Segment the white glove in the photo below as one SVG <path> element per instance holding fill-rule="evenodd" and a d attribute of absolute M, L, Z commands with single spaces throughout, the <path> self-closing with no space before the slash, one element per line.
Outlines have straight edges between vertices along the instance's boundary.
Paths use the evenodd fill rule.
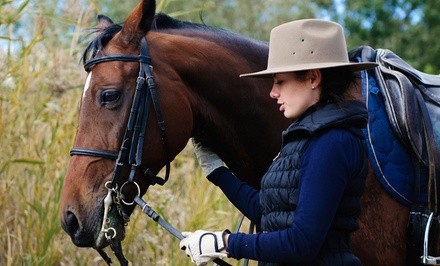
<path fill-rule="evenodd" d="M 207 263 L 217 258 L 223 258 L 227 257 L 226 248 L 226 244 L 223 237 L 231 231 L 227 230 L 220 232 L 211 232 L 202 230 L 198 230 L 194 232 L 185 232 L 181 233 L 186 237 L 180 241 L 180 248 L 190 257 L 192 262 L 199 266 L 203 265 L 207 265 Z"/>
<path fill-rule="evenodd" d="M 207 176 L 211 173 L 216 169 L 222 166 L 224 166 L 224 162 L 213 152 L 209 149 L 205 147 L 203 147 L 200 143 L 195 141 L 192 137 L 192 142 L 196 156 L 205 176 Z"/>

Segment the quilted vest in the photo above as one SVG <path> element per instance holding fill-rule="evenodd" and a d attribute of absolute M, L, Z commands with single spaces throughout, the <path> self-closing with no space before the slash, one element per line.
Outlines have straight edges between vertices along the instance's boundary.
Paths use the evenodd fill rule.
<path fill-rule="evenodd" d="M 365 111 L 365 105 L 356 101 L 349 101 L 350 108 L 341 111 L 340 106 L 328 105 L 322 109 L 309 111 L 304 117 L 290 126 L 283 134 L 283 144 L 280 153 L 261 180 L 260 201 L 263 211 L 260 228 L 264 231 L 274 231 L 291 227 L 299 197 L 299 186 L 301 158 L 312 136 L 333 128 L 344 128 L 355 134 L 362 140 L 362 133 L 361 129 L 365 124 L 366 114 L 360 114 Z M 329 258 L 328 254 L 319 254 L 317 260 L 310 265 L 360 265 L 359 261 L 349 250 L 349 233 L 357 229 L 358 225 L 357 219 L 360 213 L 360 198 L 368 172 L 367 159 L 357 177 L 351 179 L 347 186 L 326 240 L 321 250 L 331 249 L 346 250 L 346 257 L 336 256 Z M 276 264 L 260 263 L 259 265 L 280 265 Z"/>

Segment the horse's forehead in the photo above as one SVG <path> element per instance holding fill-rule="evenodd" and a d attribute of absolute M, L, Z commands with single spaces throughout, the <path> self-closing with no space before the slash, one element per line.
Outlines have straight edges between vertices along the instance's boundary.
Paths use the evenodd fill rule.
<path fill-rule="evenodd" d="M 87 76 L 85 83 L 82 97 L 83 99 L 84 100 L 86 96 L 88 91 L 90 90 L 91 84 L 92 75 L 92 71 L 90 71 Z"/>

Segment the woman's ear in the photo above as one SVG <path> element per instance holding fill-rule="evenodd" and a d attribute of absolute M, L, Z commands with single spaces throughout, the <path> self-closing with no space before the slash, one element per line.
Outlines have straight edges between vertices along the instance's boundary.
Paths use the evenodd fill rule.
<path fill-rule="evenodd" d="M 312 88 L 317 88 L 321 86 L 322 76 L 321 70 L 317 69 L 313 69 L 309 71 L 309 78 L 310 84 Z"/>

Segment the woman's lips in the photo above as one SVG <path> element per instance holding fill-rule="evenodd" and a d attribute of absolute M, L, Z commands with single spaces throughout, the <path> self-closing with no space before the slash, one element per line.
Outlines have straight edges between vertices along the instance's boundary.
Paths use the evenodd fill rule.
<path fill-rule="evenodd" d="M 283 112 L 285 109 L 284 104 L 280 104 L 279 111 Z"/>

